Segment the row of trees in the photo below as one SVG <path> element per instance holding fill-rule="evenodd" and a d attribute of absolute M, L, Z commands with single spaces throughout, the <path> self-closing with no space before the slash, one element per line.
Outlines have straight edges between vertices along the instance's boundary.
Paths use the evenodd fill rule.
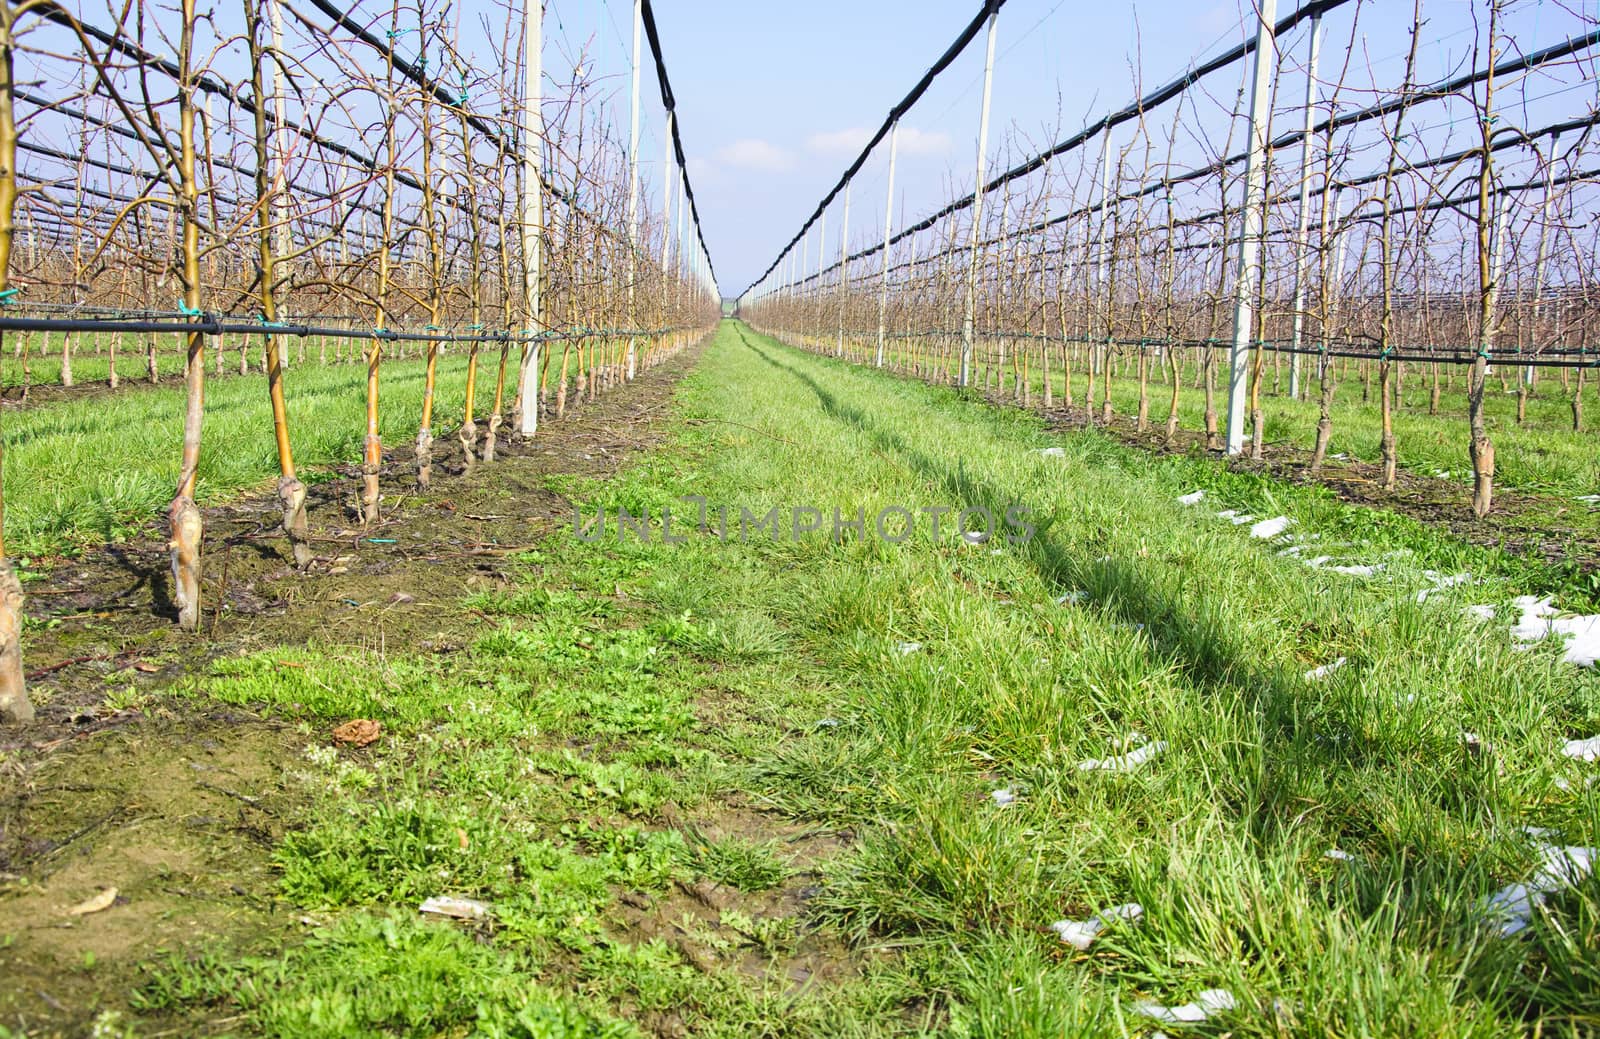
<path fill-rule="evenodd" d="M 207 359 L 219 371 L 227 333 L 260 342 L 279 461 L 283 529 L 298 565 L 312 561 L 304 488 L 296 473 L 287 383 L 294 334 L 306 330 L 347 358 L 359 350 L 366 366 L 366 430 L 359 512 L 365 524 L 377 521 L 383 452 L 377 416 L 384 361 L 408 353 L 426 366 L 412 477 L 423 488 L 433 477 L 436 365 L 443 348 L 467 353 L 466 407 L 443 422 L 456 426 L 465 461 L 492 461 L 506 419 L 519 434 L 532 435 L 542 409 L 560 416 L 570 402 L 632 378 L 714 323 L 719 304 L 679 163 L 668 164 L 656 207 L 640 195 L 638 51 L 630 139 L 617 140 L 609 87 L 583 51 L 553 91 L 542 68 L 544 13 L 540 0 L 463 27 L 459 8 L 439 0 L 391 0 L 375 13 L 313 0 L 314 13 L 264 0 L 201 13 L 191 0 L 170 11 L 135 3 L 108 8 L 98 24 L 49 0 L 3 1 L 0 22 L 0 297 L 14 337 L 47 331 L 69 370 L 72 350 L 118 343 L 132 328 L 147 337 L 150 377 L 159 340 L 182 340 L 186 385 L 181 474 L 168 515 L 176 603 L 183 628 L 199 626 L 202 520 L 193 496 L 201 449 Z M 8 561 L 0 563 L 0 716 L 28 715 L 20 662 L 21 589 Z M 19 61 L 62 76 L 44 95 L 16 78 Z M 473 45 L 490 50 L 489 72 L 470 59 Z"/>
<path fill-rule="evenodd" d="M 1513 370 L 1522 406 L 1539 370 L 1557 368 L 1579 429 L 1587 368 L 1595 363 L 1597 238 L 1592 91 L 1596 23 L 1570 11 L 1557 42 L 1535 50 L 1502 29 L 1505 0 L 1474 0 L 1470 56 L 1438 81 L 1423 81 L 1416 59 L 1431 21 L 1414 0 L 1397 82 L 1383 80 L 1365 45 L 1365 4 L 1324 4 L 1346 18 L 1335 37 L 1318 12 L 1263 47 L 1276 95 L 1251 121 L 1247 60 L 1219 65 L 1151 101 L 1137 81 L 1139 100 L 1102 128 L 1041 155 L 1007 153 L 1009 173 L 881 242 L 842 244 L 849 256 L 810 264 L 808 232 L 741 301 L 741 313 L 765 328 L 812 347 L 955 384 L 966 380 L 1048 407 L 1081 405 L 1086 422 L 1113 418 L 1110 374 L 1121 369 L 1138 380 L 1137 428 L 1151 425 L 1151 382 L 1167 386 L 1166 436 L 1178 433 L 1178 386 L 1191 379 L 1205 390 L 1205 433 L 1213 448 L 1223 447 L 1216 396 L 1229 390 L 1231 349 L 1237 339 L 1250 350 L 1245 371 L 1252 457 L 1263 454 L 1263 394 L 1279 390 L 1321 402 L 1312 467 L 1321 467 L 1331 435 L 1333 390 L 1352 365 L 1379 402 L 1385 487 L 1395 487 L 1397 450 L 1392 418 L 1407 363 L 1431 382 L 1428 407 L 1437 412 L 1442 385 L 1458 372 L 1468 389 L 1468 452 L 1477 478 L 1472 507 L 1481 516 L 1492 506 L 1494 462 L 1482 410 L 1492 362 Z M 1258 206 L 1260 260 L 1243 281 L 1239 252 L 1247 205 Z M 1260 129 L 1261 195 L 1248 194 L 1251 130 Z M 1240 76 L 1238 89 L 1209 93 L 1230 67 Z"/>

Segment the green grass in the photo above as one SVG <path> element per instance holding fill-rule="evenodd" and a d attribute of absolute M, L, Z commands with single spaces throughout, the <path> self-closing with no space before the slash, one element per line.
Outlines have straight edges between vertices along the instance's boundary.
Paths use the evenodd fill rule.
<path fill-rule="evenodd" d="M 73 545 L 119 538 L 159 515 L 171 499 L 179 471 L 184 401 L 182 385 L 172 383 L 22 410 L 5 416 L 5 488 L 7 549 L 17 555 L 58 552 Z M 216 500 L 276 477 L 278 469 L 264 375 L 208 381 L 198 493 L 201 502 Z M 358 463 L 365 429 L 365 366 L 306 365 L 292 368 L 285 381 L 296 463 L 311 470 L 334 462 Z M 417 360 L 385 362 L 380 393 L 380 425 L 386 446 L 414 440 L 421 411 L 423 364 Z M 435 438 L 457 425 L 464 398 L 466 358 L 458 354 L 440 358 L 435 403 Z"/>
<path fill-rule="evenodd" d="M 1208 987 L 1232 990 L 1239 1009 L 1184 1035 L 1581 1036 L 1600 1026 L 1600 881 L 1561 893 L 1518 939 L 1494 938 L 1478 917 L 1486 895 L 1531 873 L 1538 851 L 1519 827 L 1548 827 L 1564 845 L 1600 844 L 1600 800 L 1560 742 L 1600 730 L 1600 677 L 1564 664 L 1553 644 L 1516 651 L 1504 627 L 1463 617 L 1462 605 L 1546 590 L 1577 597 L 1565 573 L 1303 488 L 1230 473 L 1208 459 L 1157 459 L 1091 432 L 1048 438 L 1036 417 L 802 354 L 728 323 L 680 392 L 672 440 L 611 480 L 566 486 L 585 511 L 679 507 L 689 493 L 734 510 L 1026 505 L 1039 533 L 1025 544 L 935 542 L 924 522 L 904 545 L 856 535 L 726 541 L 695 533 L 683 544 L 557 537 L 523 558 L 520 587 L 471 602 L 496 620 L 470 650 L 439 659 L 318 646 L 222 662 L 194 693 L 304 718 L 309 735 L 357 714 L 384 721 L 387 736 L 359 757 L 316 746 L 300 767 L 305 813 L 276 853 L 284 900 L 320 920 L 306 944 L 245 959 L 212 953 L 154 967 L 140 998 L 150 1010 L 234 1015 L 249 1034 L 604 1034 L 618 1020 L 696 1035 L 1148 1036 L 1136 1002 L 1184 1003 Z M 732 809 L 844 837 L 803 882 L 818 888 L 802 912 L 775 916 L 753 901 L 680 929 L 718 952 L 713 964 L 625 927 L 621 897 L 665 898 L 677 882 L 709 878 L 758 900 L 798 869 L 774 834 L 738 833 L 712 841 L 687 820 Z M 1306 567 L 1211 514 L 1224 506 L 1288 517 L 1342 560 L 1386 563 L 1370 581 Z M 800 987 L 738 966 L 746 953 L 783 963 L 798 941 L 835 944 L 850 964 Z M 1078 954 L 1044 928 L 1132 900 L 1146 913 Z M 490 926 L 414 923 L 414 902 L 435 892 L 478 898 L 494 907 Z M 1170 748 L 1133 773 L 1081 772 L 1078 762 L 1108 756 L 1132 730 Z M 1483 582 L 1416 602 L 1426 570 L 1470 570 Z M 1342 655 L 1350 664 L 1317 683 L 1301 673 Z M 506 1031 L 521 1012 L 564 1023 Z M 1183 509 L 1174 498 L 1205 487 L 1206 508 Z M 1003 809 L 987 797 L 1002 784 L 1021 796 Z M 1489 741 L 1486 755 L 1463 745 L 1464 730 Z"/>

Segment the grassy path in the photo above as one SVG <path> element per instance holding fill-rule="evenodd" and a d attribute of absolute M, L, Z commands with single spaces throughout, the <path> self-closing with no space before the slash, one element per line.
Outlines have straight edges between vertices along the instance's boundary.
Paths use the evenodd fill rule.
<path fill-rule="evenodd" d="M 465 601 L 495 625 L 467 649 L 434 655 L 321 644 L 231 660 L 190 691 L 209 700 L 273 705 L 317 732 L 354 716 L 383 721 L 385 738 L 360 754 L 314 745 L 291 770 L 305 813 L 275 854 L 281 900 L 315 924 L 307 943 L 242 959 L 230 951 L 155 965 L 136 1002 L 152 1018 L 210 1015 L 267 1035 L 1152 1035 L 1141 1001 L 1177 1006 L 1224 988 L 1234 1008 L 1185 1035 L 1573 1035 L 1600 1025 L 1600 885 L 1560 890 L 1517 938 L 1499 938 L 1483 919 L 1487 895 L 1535 873 L 1542 853 L 1527 825 L 1558 846 L 1600 844 L 1600 802 L 1562 742 L 1600 730 L 1600 681 L 1547 644 L 1516 651 L 1504 621 L 1482 623 L 1462 610 L 1538 589 L 1542 570 L 1401 520 L 1186 460 L 1157 460 L 1089 433 L 1048 441 L 1034 418 L 794 352 L 730 322 L 680 389 L 672 439 L 615 479 L 552 484 L 607 530 L 593 543 L 561 533 L 518 559 L 518 583 Z M 933 538 L 927 507 L 1010 509 L 1036 530 L 1024 543 Z M 1275 519 L 1330 564 L 1316 570 L 1213 513 L 1228 507 Z M 1047 925 L 1133 902 L 1144 908 L 1138 923 L 1113 923 L 1084 951 L 1061 942 Z M 833 516 L 911 509 L 915 531 L 902 543 L 833 529 Z M 741 509 L 758 516 L 814 508 L 823 528 L 798 537 L 738 534 Z M 416 904 L 438 894 L 482 901 L 487 919 L 455 924 L 418 918 Z M 690 494 L 729 511 L 731 538 L 694 531 Z M 610 523 L 620 508 L 658 518 L 647 543 Z M 1477 582 L 1430 594 L 1429 572 L 1472 571 Z M 1382 565 L 1368 579 L 1331 569 L 1337 563 Z M 665 543 L 659 517 L 668 507 L 681 543 Z M 1305 671 L 1347 660 L 1319 681 Z"/>

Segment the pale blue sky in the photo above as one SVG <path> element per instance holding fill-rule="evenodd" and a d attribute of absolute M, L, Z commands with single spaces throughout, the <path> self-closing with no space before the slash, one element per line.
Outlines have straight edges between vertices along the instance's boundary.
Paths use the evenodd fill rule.
<path fill-rule="evenodd" d="M 739 292 L 770 263 L 886 114 L 977 11 L 977 0 L 812 0 L 808 4 L 740 0 L 673 0 L 657 4 L 657 18 L 709 244 L 726 295 Z M 1141 70 L 1146 91 L 1182 72 L 1189 64 L 1238 43 L 1254 13 L 1249 0 L 1103 0 L 1009 0 L 1000 17 L 991 153 L 1001 151 L 1009 127 L 1023 140 L 1010 156 L 992 154 L 990 171 L 1133 99 L 1135 70 Z M 981 85 L 982 37 L 905 118 L 896 193 L 897 227 L 971 188 Z M 1359 64 L 1350 81 L 1398 83 L 1412 7 L 1406 0 L 1365 0 L 1360 9 Z M 1475 37 L 1468 0 L 1427 0 L 1418 78 L 1437 79 L 1460 70 Z M 1591 27 L 1552 0 L 1516 0 L 1506 21 L 1528 50 Z M 849 223 L 855 248 L 882 234 L 885 188 L 881 149 L 855 186 Z M 602 27 L 587 37 L 601 67 L 624 71 L 629 0 L 596 0 L 589 8 Z M 1222 120 L 1243 69 L 1233 69 L 1208 79 L 1212 120 Z M 1325 52 L 1346 52 L 1353 4 L 1328 19 Z M 648 107 L 642 159 L 659 170 L 661 116 Z M 826 248 L 835 257 L 842 214 L 837 202 L 827 215 Z M 556 1 L 551 8 L 565 7 L 575 37 L 586 12 Z M 1283 43 L 1299 58 L 1305 38 L 1301 31 Z M 1592 17 L 1594 0 L 1566 3 Z M 1279 17 L 1297 8 L 1298 0 L 1279 0 Z M 618 75 L 616 99 L 626 105 L 624 78 Z M 1586 105 L 1569 96 L 1562 110 Z M 1348 100 L 1366 103 L 1357 90 Z"/>

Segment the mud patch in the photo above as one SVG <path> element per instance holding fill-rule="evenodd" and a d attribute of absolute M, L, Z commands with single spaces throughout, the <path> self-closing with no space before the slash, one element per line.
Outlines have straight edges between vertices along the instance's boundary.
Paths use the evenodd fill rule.
<path fill-rule="evenodd" d="M 143 718 L 120 726 L 95 728 L 69 741 L 26 773 L 13 758 L 0 804 L 0 943 L 0 967 L 9 983 L 0 989 L 0 1021 L 31 1034 L 68 1034 L 88 1025 L 99 1007 L 124 1003 L 142 961 L 210 939 L 256 937 L 294 926 L 274 905 L 269 856 L 287 807 L 283 766 L 304 739 L 290 729 L 237 712 L 220 711 L 198 716 Z M 103 910 L 73 916 L 69 910 L 110 887 L 116 887 L 116 900 Z"/>

